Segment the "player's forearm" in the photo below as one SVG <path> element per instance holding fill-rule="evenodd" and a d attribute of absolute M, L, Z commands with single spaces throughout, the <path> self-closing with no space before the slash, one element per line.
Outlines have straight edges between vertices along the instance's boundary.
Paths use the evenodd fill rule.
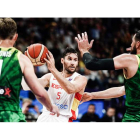
<path fill-rule="evenodd" d="M 41 97 L 36 95 L 37 100 L 41 103 L 51 112 L 52 110 L 52 104 L 46 92 L 43 97 L 42 95 Z"/>
<path fill-rule="evenodd" d="M 35 90 L 33 90 L 37 99 L 50 111 L 52 110 L 52 104 L 50 100 L 46 90 L 40 85 L 37 85 L 39 86 L 33 89 Z"/>
<path fill-rule="evenodd" d="M 120 87 L 116 87 L 105 90 L 103 91 L 90 93 L 92 94 L 92 99 L 106 99 L 115 98 L 125 95 L 125 90 L 124 86 Z"/>
<path fill-rule="evenodd" d="M 30 87 L 31 90 L 39 101 L 50 111 L 52 110 L 52 105 L 48 95 L 47 92 L 43 87 L 37 80 L 36 78 L 36 81 L 31 81 L 30 79 L 30 83 L 28 83 Z M 30 84 L 33 83 L 35 84 Z"/>
<path fill-rule="evenodd" d="M 24 91 L 25 90 L 26 91 L 27 90 L 31 90 L 25 81 L 24 77 L 23 76 L 21 84 Z"/>
<path fill-rule="evenodd" d="M 57 80 L 61 86 L 68 94 L 75 93 L 75 89 L 76 90 L 74 85 L 67 80 L 67 79 L 63 77 L 61 73 L 56 69 L 53 69 L 51 72 Z"/>
<path fill-rule="evenodd" d="M 83 61 L 87 69 L 92 70 L 115 70 L 114 63 L 113 59 L 111 58 L 103 59 L 99 59 L 94 57 L 89 54 L 91 53 L 84 53 L 83 56 Z"/>

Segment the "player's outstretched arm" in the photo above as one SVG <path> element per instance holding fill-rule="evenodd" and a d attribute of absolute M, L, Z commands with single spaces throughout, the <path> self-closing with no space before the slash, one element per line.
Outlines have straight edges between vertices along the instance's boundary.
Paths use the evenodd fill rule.
<path fill-rule="evenodd" d="M 94 57 L 95 56 L 93 56 L 88 52 L 88 48 L 91 48 L 93 43 L 93 42 L 92 40 L 90 44 L 89 45 L 88 40 L 87 33 L 82 34 L 82 38 L 78 33 L 78 37 L 75 38 L 76 42 L 77 40 L 79 51 L 80 49 L 81 54 L 83 57 L 83 61 L 87 69 L 92 70 L 110 70 L 121 69 L 128 68 L 130 66 L 130 62 L 132 61 L 137 63 L 135 55 L 125 54 L 120 55 L 114 58 L 99 59 Z"/>
<path fill-rule="evenodd" d="M 123 86 L 119 87 L 116 87 L 110 88 L 106 90 L 97 92 L 93 92 L 89 93 L 85 92 L 82 97 L 81 102 L 85 102 L 93 99 L 106 99 L 115 98 L 125 95 L 125 87 Z"/>
<path fill-rule="evenodd" d="M 36 97 L 50 112 L 57 113 L 58 117 L 59 115 L 58 108 L 54 105 L 52 105 L 46 90 L 43 87 L 38 81 L 38 80 L 34 72 L 33 66 L 30 61 L 29 58 L 28 59 L 25 55 L 21 54 L 19 60 L 22 71 L 24 75 L 25 80 L 30 89 L 32 90 Z"/>
<path fill-rule="evenodd" d="M 45 60 L 47 63 L 48 68 L 60 84 L 65 91 L 69 94 L 73 94 L 74 93 L 79 92 L 84 89 L 85 89 L 86 83 L 87 85 L 87 81 L 86 77 L 82 76 L 80 76 L 76 77 L 74 81 L 72 83 L 63 77 L 62 75 L 55 67 L 53 55 L 52 55 L 50 51 L 49 54 L 47 56 L 48 59 L 45 59 Z"/>
<path fill-rule="evenodd" d="M 116 70 L 121 69 L 126 69 L 131 66 L 132 68 L 132 65 L 137 65 L 137 63 L 138 63 L 136 59 L 137 59 L 135 55 L 127 54 L 122 54 L 113 58 L 114 64 L 114 66 Z"/>
<path fill-rule="evenodd" d="M 91 55 L 88 50 L 91 48 L 94 40 L 90 40 L 92 41 L 89 43 L 87 33 L 85 32 L 86 33 L 82 33 L 82 37 L 78 34 L 77 38 L 76 36 L 75 39 L 77 42 L 79 51 L 80 51 L 82 58 L 83 56 L 83 61 L 87 69 L 92 70 L 114 70 L 115 68 L 114 69 L 114 64 L 113 59 L 98 59 L 92 56 Z"/>

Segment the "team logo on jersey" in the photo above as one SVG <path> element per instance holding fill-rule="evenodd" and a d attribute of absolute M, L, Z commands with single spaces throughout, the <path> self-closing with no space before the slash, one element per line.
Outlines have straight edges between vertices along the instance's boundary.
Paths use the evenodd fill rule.
<path fill-rule="evenodd" d="M 11 89 L 6 87 L 0 87 L 0 96 L 5 96 L 9 98 L 11 97 Z"/>
<path fill-rule="evenodd" d="M 7 51 L 0 51 L 0 56 L 7 57 L 11 57 L 11 52 Z"/>
<path fill-rule="evenodd" d="M 60 109 L 67 109 L 68 107 L 68 105 L 60 104 L 55 103 L 56 106 Z"/>

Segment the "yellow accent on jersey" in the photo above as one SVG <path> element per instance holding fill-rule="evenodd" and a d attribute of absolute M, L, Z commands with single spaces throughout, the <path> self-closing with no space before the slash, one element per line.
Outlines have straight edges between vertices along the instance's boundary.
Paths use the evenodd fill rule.
<path fill-rule="evenodd" d="M 75 111 L 76 111 L 79 105 L 79 103 L 80 101 L 75 98 L 74 98 L 72 106 L 72 110 Z"/>

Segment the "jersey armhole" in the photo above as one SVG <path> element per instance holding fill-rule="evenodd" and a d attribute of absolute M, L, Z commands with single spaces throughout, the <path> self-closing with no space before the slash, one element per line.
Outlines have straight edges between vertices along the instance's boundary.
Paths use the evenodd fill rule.
<path fill-rule="evenodd" d="M 19 50 L 17 55 L 18 57 L 18 61 L 20 58 L 20 56 L 21 52 Z"/>
<path fill-rule="evenodd" d="M 123 71 L 123 75 L 125 79 L 127 79 L 124 73 L 124 69 Z"/>
<path fill-rule="evenodd" d="M 135 55 L 137 60 L 138 66 L 139 67 L 140 60 L 138 56 L 136 55 Z M 123 74 L 125 79 L 127 79 L 129 78 L 126 78 L 125 73 L 124 75 L 124 71 L 123 69 Z"/>
<path fill-rule="evenodd" d="M 139 66 L 140 61 L 138 56 L 136 55 L 135 55 L 137 59 L 138 65 Z"/>

